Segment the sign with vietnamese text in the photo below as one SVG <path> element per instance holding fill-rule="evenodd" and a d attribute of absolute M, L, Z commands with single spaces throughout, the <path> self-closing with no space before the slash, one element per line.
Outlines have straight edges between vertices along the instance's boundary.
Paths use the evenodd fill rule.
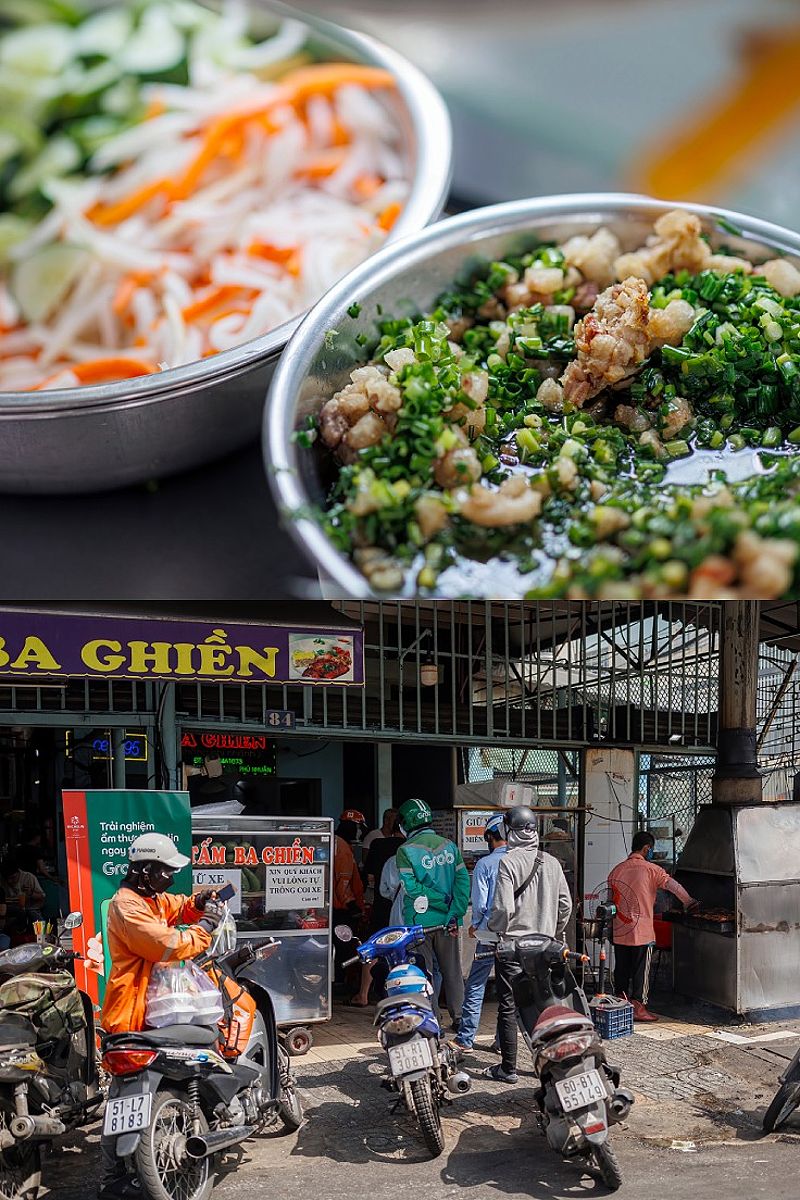
<path fill-rule="evenodd" d="M 279 626 L 203 622 L 0 610 L 0 675 L 33 680 L 56 677 L 119 678 L 169 680 L 201 680 L 319 684 L 364 684 L 363 631 L 326 629 L 305 631 Z M 274 710 L 280 718 L 269 727 L 290 728 L 283 710 Z"/>
<path fill-rule="evenodd" d="M 73 935 L 75 948 L 83 958 L 75 963 L 76 982 L 98 1003 L 102 1002 L 109 964 L 105 928 L 109 904 L 127 871 L 129 846 L 137 837 L 149 832 L 167 833 L 188 858 L 191 852 L 191 818 L 188 792 L 106 790 L 66 790 L 62 793 L 70 902 L 71 909 L 83 913 L 84 923 Z M 171 891 L 188 894 L 192 892 L 192 877 L 188 868 L 176 875 Z"/>
<path fill-rule="evenodd" d="M 226 901 L 233 915 L 240 915 L 242 911 L 242 869 L 217 868 L 197 869 L 193 870 L 193 891 L 197 892 L 209 889 L 219 890 L 228 885 L 233 886 L 234 894 Z"/>
<path fill-rule="evenodd" d="M 265 890 L 264 905 L 266 910 L 282 910 L 315 909 L 323 907 L 325 900 L 325 869 L 323 865 L 301 865 L 295 866 L 273 865 L 265 868 Z"/>
<path fill-rule="evenodd" d="M 488 847 L 484 837 L 486 825 L 490 818 L 503 810 L 495 809 L 477 809 L 473 810 L 460 810 L 459 814 L 460 824 L 460 848 L 465 857 L 478 857 L 488 852 Z"/>

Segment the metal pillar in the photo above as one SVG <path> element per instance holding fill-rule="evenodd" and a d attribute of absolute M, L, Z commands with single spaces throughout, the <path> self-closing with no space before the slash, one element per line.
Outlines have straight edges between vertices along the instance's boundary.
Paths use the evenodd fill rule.
<path fill-rule="evenodd" d="M 715 803 L 738 804 L 762 801 L 762 781 L 758 766 L 756 738 L 759 637 L 759 601 L 729 601 L 723 603 L 720 633 L 719 716 L 717 764 L 712 783 L 712 796 Z"/>
<path fill-rule="evenodd" d="M 376 748 L 376 781 L 377 803 L 377 819 L 379 826 L 387 809 L 394 805 L 392 790 L 392 744 L 379 743 Z"/>
<path fill-rule="evenodd" d="M 122 727 L 116 727 L 111 730 L 112 758 L 113 768 L 112 775 L 114 789 L 122 789 L 126 788 L 125 731 Z"/>
<path fill-rule="evenodd" d="M 178 764 L 178 733 L 176 721 L 175 688 L 174 682 L 166 682 L 164 686 L 160 708 L 160 730 L 163 758 L 163 764 L 168 783 L 168 788 L 180 788 L 180 782 Z"/>

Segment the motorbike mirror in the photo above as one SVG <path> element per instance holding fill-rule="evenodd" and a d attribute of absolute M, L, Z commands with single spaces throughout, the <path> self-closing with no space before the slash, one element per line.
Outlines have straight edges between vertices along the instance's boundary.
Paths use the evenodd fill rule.
<path fill-rule="evenodd" d="M 339 924 L 334 927 L 334 933 L 336 937 L 340 942 L 347 943 L 351 942 L 354 938 L 354 934 L 351 928 L 344 924 Z"/>
<path fill-rule="evenodd" d="M 64 929 L 68 931 L 78 928 L 83 925 L 83 914 L 79 911 L 73 911 L 68 914 L 64 922 Z"/>

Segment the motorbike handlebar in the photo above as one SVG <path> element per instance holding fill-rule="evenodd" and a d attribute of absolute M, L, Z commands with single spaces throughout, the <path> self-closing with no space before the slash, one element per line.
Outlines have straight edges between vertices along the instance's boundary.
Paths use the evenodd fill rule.
<path fill-rule="evenodd" d="M 347 968 L 358 963 L 358 962 L 362 961 L 358 955 L 344 961 L 342 964 L 342 968 Z"/>
<path fill-rule="evenodd" d="M 571 960 L 585 965 L 589 964 L 590 960 L 588 956 L 584 954 L 572 951 L 565 947 L 563 954 L 564 960 Z"/>

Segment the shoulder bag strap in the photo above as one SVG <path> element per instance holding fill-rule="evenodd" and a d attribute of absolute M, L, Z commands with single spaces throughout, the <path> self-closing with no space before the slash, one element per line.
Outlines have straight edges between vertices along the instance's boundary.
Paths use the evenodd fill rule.
<path fill-rule="evenodd" d="M 515 889 L 514 894 L 514 901 L 517 902 L 519 898 L 528 888 L 534 881 L 539 871 L 542 864 L 542 854 L 538 851 L 533 868 L 528 877 L 522 885 Z"/>

